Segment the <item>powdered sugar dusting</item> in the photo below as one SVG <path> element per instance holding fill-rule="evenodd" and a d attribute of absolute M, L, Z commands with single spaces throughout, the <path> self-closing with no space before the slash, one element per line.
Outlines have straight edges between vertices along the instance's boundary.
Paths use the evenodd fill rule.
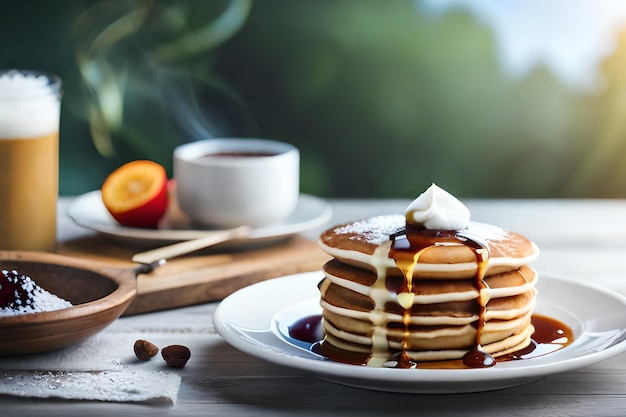
<path fill-rule="evenodd" d="M 401 215 L 382 215 L 340 226 L 334 229 L 334 233 L 338 235 L 353 235 L 349 238 L 358 239 L 363 239 L 370 243 L 379 244 L 385 241 L 389 240 L 390 236 L 404 229 L 405 227 L 405 217 Z M 485 240 L 494 241 L 502 240 L 509 237 L 510 232 L 496 226 L 472 221 L 466 230 L 468 233 Z"/>
<path fill-rule="evenodd" d="M 476 236 L 484 240 L 487 240 L 491 242 L 494 242 L 510 238 L 510 232 L 496 226 L 484 223 L 474 222 L 470 222 L 468 227 L 467 232 Z"/>
<path fill-rule="evenodd" d="M 390 236 L 404 229 L 406 224 L 404 215 L 381 215 L 336 227 L 333 232 L 337 235 L 349 235 L 349 239 L 362 240 L 377 245 L 389 240 Z M 499 241 L 510 239 L 510 232 L 496 226 L 472 221 L 469 225 L 465 232 L 483 240 L 495 243 Z"/>
<path fill-rule="evenodd" d="M 0 276 L 0 317 L 12 316 L 16 315 L 43 312 L 52 311 L 61 309 L 71 307 L 71 303 L 49 292 L 38 285 L 28 276 L 19 274 L 16 270 L 2 270 Z"/>
<path fill-rule="evenodd" d="M 364 240 L 369 243 L 374 244 L 380 244 L 388 240 L 391 235 L 401 230 L 405 227 L 405 217 L 402 215 L 386 215 L 382 216 L 378 216 L 341 226 L 334 229 L 335 234 L 340 235 L 351 235 L 350 239 Z"/>

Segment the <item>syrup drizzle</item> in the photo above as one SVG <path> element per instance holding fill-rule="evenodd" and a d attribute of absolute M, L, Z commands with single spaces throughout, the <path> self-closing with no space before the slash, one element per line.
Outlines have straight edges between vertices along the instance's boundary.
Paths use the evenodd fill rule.
<path fill-rule="evenodd" d="M 415 267 L 420 260 L 421 255 L 428 250 L 437 246 L 464 246 L 470 248 L 475 256 L 477 265 L 474 279 L 474 283 L 479 295 L 477 301 L 479 305 L 478 319 L 472 324 L 476 329 L 475 342 L 473 348 L 468 351 L 463 358 L 463 363 L 469 367 L 489 367 L 495 365 L 495 360 L 480 346 L 480 339 L 485 323 L 485 315 L 488 299 L 485 295 L 487 287 L 484 278 L 489 257 L 489 250 L 487 244 L 458 230 L 431 230 L 420 228 L 408 227 L 402 231 L 390 236 L 392 242 L 389 254 L 401 271 L 404 278 L 403 282 L 398 293 L 398 302 L 404 308 L 403 319 L 404 329 L 401 346 L 401 352 L 397 367 L 404 368 L 414 368 L 418 366 L 407 353 L 409 347 L 408 342 L 410 331 L 411 310 L 414 298 L 413 288 L 416 283 L 413 278 Z"/>
<path fill-rule="evenodd" d="M 531 322 L 535 330 L 532 336 L 531 343 L 526 347 L 514 352 L 498 357 L 498 362 L 528 360 L 554 352 L 567 346 L 574 340 L 574 334 L 570 327 L 556 319 L 533 313 Z M 322 317 L 320 313 L 312 315 L 303 317 L 297 320 L 288 327 L 288 336 L 293 340 L 294 344 L 301 346 L 303 342 L 306 347 L 313 352 L 338 362 L 359 365 L 367 364 L 369 354 L 351 352 L 345 351 L 323 342 L 323 332 L 321 324 Z M 412 360 L 403 364 L 399 363 L 397 367 L 414 367 L 429 369 L 460 369 L 469 367 L 464 360 L 452 360 L 416 363 Z"/>

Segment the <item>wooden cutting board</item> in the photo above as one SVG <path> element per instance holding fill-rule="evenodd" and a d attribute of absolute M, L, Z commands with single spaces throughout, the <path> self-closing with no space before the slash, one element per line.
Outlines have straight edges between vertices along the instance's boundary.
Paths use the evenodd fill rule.
<path fill-rule="evenodd" d="M 137 279 L 137 296 L 124 314 L 129 315 L 179 307 L 219 300 L 235 291 L 248 285 L 269 279 L 296 273 L 319 270 L 329 257 L 320 250 L 316 242 L 300 237 L 295 237 L 282 242 L 253 249 L 221 251 L 217 248 L 207 251 L 174 259 L 155 269 L 152 273 L 139 275 Z M 99 236 L 91 236 L 60 244 L 57 251 L 62 254 L 110 263 L 114 265 L 133 268 L 137 265 L 130 260 L 135 251 Z"/>

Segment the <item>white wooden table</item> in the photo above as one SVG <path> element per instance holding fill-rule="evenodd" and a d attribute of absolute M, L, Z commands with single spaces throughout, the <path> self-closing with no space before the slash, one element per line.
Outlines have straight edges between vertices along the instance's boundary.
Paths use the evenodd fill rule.
<path fill-rule="evenodd" d="M 180 373 L 183 379 L 176 405 L 172 408 L 120 403 L 22 399 L 11 397 L 0 397 L 0 415 L 5 416 L 153 416 L 164 415 L 187 416 L 306 416 L 310 415 L 373 416 L 433 415 L 442 416 L 626 416 L 626 354 L 580 370 L 551 376 L 524 386 L 485 393 L 425 395 L 384 393 L 347 387 L 320 380 L 295 370 L 271 364 L 242 353 L 226 344 L 215 332 L 211 317 L 217 302 L 174 310 L 122 318 L 106 329 L 106 333 L 149 339 L 164 345 L 174 343 L 185 344 L 191 348 L 194 357 Z M 472 211 L 472 218 L 521 232 L 536 242 L 543 251 L 535 265 L 540 271 L 559 274 L 605 286 L 626 296 L 626 201 L 518 200 L 479 200 L 466 202 Z M 378 214 L 401 213 L 409 201 L 337 200 L 331 202 L 334 210 L 333 224 Z M 69 200 L 61 199 L 60 239 L 66 239 L 90 232 L 73 225 L 63 214 Z M 320 229 L 306 234 L 315 239 Z"/>

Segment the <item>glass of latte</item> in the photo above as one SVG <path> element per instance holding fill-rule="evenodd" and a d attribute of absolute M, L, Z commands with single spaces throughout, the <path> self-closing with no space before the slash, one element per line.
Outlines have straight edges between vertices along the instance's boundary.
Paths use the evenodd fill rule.
<path fill-rule="evenodd" d="M 56 212 L 58 192 L 58 160 L 61 81 L 57 76 L 36 71 L 11 69 L 0 71 L 0 250 L 9 250 L 54 251 L 56 240 Z"/>

